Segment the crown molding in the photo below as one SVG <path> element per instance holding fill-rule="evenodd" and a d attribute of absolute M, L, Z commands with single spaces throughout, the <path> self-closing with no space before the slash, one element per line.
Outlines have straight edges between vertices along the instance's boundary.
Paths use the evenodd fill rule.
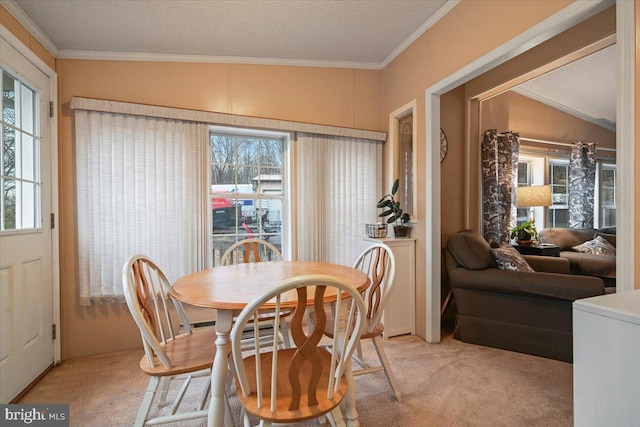
<path fill-rule="evenodd" d="M 60 49 L 58 53 L 58 58 L 65 59 L 128 61 L 173 62 L 216 63 L 248 64 L 267 65 L 292 66 L 335 68 L 372 69 L 376 70 L 380 69 L 380 64 L 376 63 L 360 62 L 307 60 L 279 58 L 241 57 L 225 56 L 193 55 L 131 52 L 89 51 L 78 50 Z"/>
<path fill-rule="evenodd" d="M 447 0 L 445 4 L 444 4 L 419 27 L 406 39 L 391 52 L 379 65 L 379 69 L 383 69 L 388 65 L 399 55 L 429 29 L 458 4 L 462 0 Z"/>
<path fill-rule="evenodd" d="M 28 31 L 55 57 L 58 57 L 59 49 L 55 44 L 26 14 L 13 0 L 0 0 L 0 5 L 2 6 Z"/>

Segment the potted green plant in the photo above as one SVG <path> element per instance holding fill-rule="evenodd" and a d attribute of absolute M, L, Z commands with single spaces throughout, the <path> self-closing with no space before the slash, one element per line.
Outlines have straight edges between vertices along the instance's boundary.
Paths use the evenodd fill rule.
<path fill-rule="evenodd" d="M 396 237 L 407 237 L 409 228 L 406 224 L 410 218 L 409 214 L 404 212 L 400 206 L 400 202 L 395 200 L 395 196 L 399 186 L 399 179 L 396 179 L 393 185 L 390 193 L 382 197 L 377 204 L 377 208 L 387 208 L 377 216 L 382 217 L 389 217 L 386 221 L 387 224 L 394 224 L 394 232 Z"/>
<path fill-rule="evenodd" d="M 529 220 L 517 226 L 512 228 L 510 232 L 510 237 L 515 239 L 519 245 L 531 245 L 533 241 L 538 239 L 538 233 L 534 225 Z"/>

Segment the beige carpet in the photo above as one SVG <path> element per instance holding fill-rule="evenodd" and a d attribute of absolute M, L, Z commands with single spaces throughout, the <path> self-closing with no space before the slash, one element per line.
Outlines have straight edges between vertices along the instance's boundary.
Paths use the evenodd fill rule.
<path fill-rule="evenodd" d="M 383 373 L 357 377 L 357 405 L 362 426 L 406 427 L 411 426 L 569 426 L 573 425 L 572 404 L 572 364 L 516 353 L 462 343 L 453 339 L 449 333 L 440 344 L 428 344 L 413 336 L 396 337 L 386 341 L 386 350 L 395 372 L 402 395 L 402 402 L 395 401 Z M 146 376 L 139 371 L 138 363 L 142 354 L 142 350 L 122 352 L 66 361 L 53 369 L 20 403 L 70 403 L 71 426 L 91 427 L 132 425 L 148 381 Z M 372 361 L 375 353 L 369 342 L 364 343 L 365 358 Z M 236 425 L 240 425 L 237 399 L 233 395 L 230 401 L 235 413 Z M 206 426 L 206 419 L 172 425 L 189 426 Z M 316 422 L 306 422 L 304 426 L 318 425 Z M 188 397 L 187 405 L 196 398 Z"/>

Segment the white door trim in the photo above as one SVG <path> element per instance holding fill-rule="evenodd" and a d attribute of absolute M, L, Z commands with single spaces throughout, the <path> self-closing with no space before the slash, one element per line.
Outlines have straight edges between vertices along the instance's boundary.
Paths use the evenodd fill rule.
<path fill-rule="evenodd" d="M 52 263 L 51 268 L 53 284 L 52 294 L 53 312 L 52 323 L 56 325 L 57 331 L 57 337 L 54 341 L 53 347 L 54 351 L 53 358 L 54 364 L 61 361 L 60 300 L 60 280 L 59 267 L 60 263 L 59 246 L 59 203 L 58 198 L 59 194 L 58 187 L 58 113 L 57 72 L 50 67 L 5 27 L 0 24 L 0 37 L 14 48 L 48 77 L 50 83 L 49 96 L 54 108 L 54 116 L 50 120 L 50 133 L 49 138 L 51 145 L 50 153 L 51 161 L 50 168 L 51 174 L 50 178 L 51 186 L 51 212 L 55 215 L 56 223 L 51 236 L 51 245 Z"/>
<path fill-rule="evenodd" d="M 426 89 L 425 93 L 426 135 L 425 165 L 429 175 L 425 180 L 431 184 L 425 187 L 426 206 L 441 206 L 439 148 L 440 108 L 440 95 L 466 82 L 535 46 L 614 4 L 612 0 L 601 0 L 589 2 L 577 1 L 468 65 Z M 630 207 L 625 214 L 618 217 L 621 242 L 625 254 L 618 263 L 618 281 L 625 281 L 625 287 L 633 287 L 633 190 L 633 113 L 634 92 L 626 86 L 624 92 L 618 84 L 618 110 L 627 110 L 627 120 L 618 116 L 618 129 L 617 150 L 619 158 L 626 158 L 632 167 L 626 165 L 619 169 L 619 182 L 625 182 L 628 186 L 623 190 L 625 199 L 618 199 Z M 426 341 L 435 343 L 440 341 L 441 242 L 441 221 L 439 209 L 427 209 L 425 213 L 426 232 L 424 237 L 427 250 L 431 255 L 426 257 Z M 619 59 L 620 74 L 627 77 L 619 79 L 620 83 L 634 80 L 633 60 L 634 56 L 633 31 L 633 3 L 618 0 L 617 5 L 619 50 L 628 54 L 629 48 L 622 45 L 630 43 L 631 54 L 623 64 Z M 631 20 L 631 25 L 621 25 L 620 19 Z M 627 271 L 621 276 L 623 265 Z M 626 140 L 621 140 L 622 135 L 626 135 Z"/>

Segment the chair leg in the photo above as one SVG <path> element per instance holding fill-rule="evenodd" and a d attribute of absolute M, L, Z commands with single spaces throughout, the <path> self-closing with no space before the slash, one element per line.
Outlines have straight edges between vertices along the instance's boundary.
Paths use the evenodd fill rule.
<path fill-rule="evenodd" d="M 358 340 L 357 346 L 356 349 L 356 354 L 359 360 L 364 361 L 362 351 L 361 340 Z"/>
<path fill-rule="evenodd" d="M 135 427 L 143 427 L 146 419 L 150 411 L 160 379 L 159 377 L 151 377 L 149 383 L 138 412 L 136 420 L 134 424 Z"/>
<path fill-rule="evenodd" d="M 158 407 L 164 407 L 167 403 L 166 404 L 166 399 L 168 392 L 171 383 L 172 377 L 165 377 L 161 379 L 162 384 L 161 391 L 159 400 Z"/>
<path fill-rule="evenodd" d="M 397 401 L 401 401 L 401 396 L 394 376 L 388 359 L 384 350 L 382 340 L 380 336 L 377 336 L 372 338 L 373 343 L 381 363 L 384 368 L 384 372 L 393 391 Z"/>
<path fill-rule="evenodd" d="M 228 398 L 225 398 L 225 405 L 224 426 L 227 427 L 234 427 L 235 425 L 232 416 L 231 408 L 229 402 Z"/>
<path fill-rule="evenodd" d="M 203 410 L 208 396 L 209 396 L 211 388 L 211 378 L 212 377 L 208 376 L 206 385 L 199 403 L 198 408 L 199 410 Z"/>
<path fill-rule="evenodd" d="M 333 421 L 332 424 L 334 427 L 338 427 L 338 426 L 342 427 L 346 427 L 346 424 L 339 406 L 336 406 L 331 412 L 331 417 Z"/>
<path fill-rule="evenodd" d="M 282 337 L 283 343 L 285 348 L 292 348 L 291 346 L 290 333 L 290 328 L 289 321 L 285 318 L 283 318 L 280 324 L 280 330 Z"/>

